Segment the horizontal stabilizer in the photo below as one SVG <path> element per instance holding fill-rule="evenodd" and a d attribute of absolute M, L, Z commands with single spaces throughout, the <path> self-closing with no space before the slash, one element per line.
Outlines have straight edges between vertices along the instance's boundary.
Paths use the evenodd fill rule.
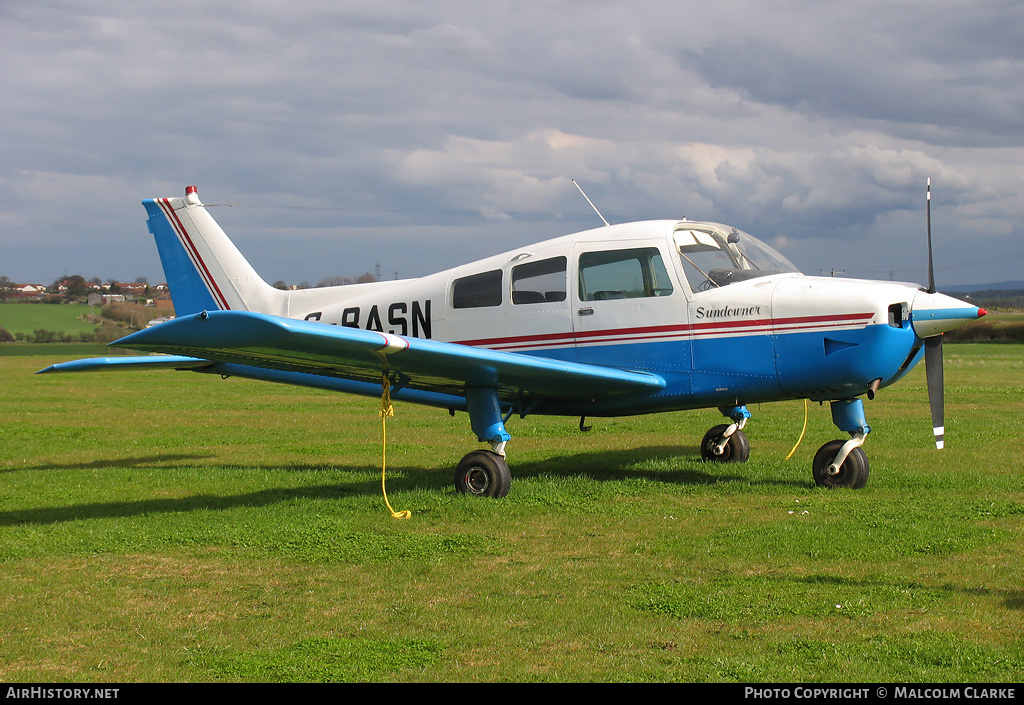
<path fill-rule="evenodd" d="M 377 383 L 386 370 L 398 387 L 463 396 L 467 387 L 496 387 L 501 400 L 512 401 L 529 397 L 556 400 L 609 399 L 657 393 L 667 384 L 662 377 L 642 372 L 575 363 L 435 341 L 241 311 L 211 311 L 176 319 L 138 332 L 116 342 L 118 346 L 265 368 Z"/>
<path fill-rule="evenodd" d="M 147 356 L 135 356 L 92 358 L 54 364 L 36 373 L 40 374 L 74 372 L 109 371 L 123 371 L 127 368 L 138 370 L 169 369 L 183 370 L 209 367 L 213 364 L 209 360 L 173 355 L 149 355 Z"/>

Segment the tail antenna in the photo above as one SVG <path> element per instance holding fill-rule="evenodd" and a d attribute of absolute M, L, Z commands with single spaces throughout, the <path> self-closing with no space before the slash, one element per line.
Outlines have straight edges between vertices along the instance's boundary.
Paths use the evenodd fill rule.
<path fill-rule="evenodd" d="M 583 190 L 581 186 L 572 178 L 572 183 L 578 188 L 580 192 L 604 223 L 605 226 L 610 227 L 610 225 L 597 208 L 591 200 L 586 194 Z"/>

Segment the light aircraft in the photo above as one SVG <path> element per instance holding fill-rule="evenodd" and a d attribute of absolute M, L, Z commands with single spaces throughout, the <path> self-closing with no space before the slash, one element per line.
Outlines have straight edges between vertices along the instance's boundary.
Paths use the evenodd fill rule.
<path fill-rule="evenodd" d="M 511 480 L 505 449 L 511 438 L 506 426 L 512 415 L 561 415 L 586 418 L 717 407 L 728 422 L 710 428 L 699 445 L 703 460 L 719 462 L 747 462 L 751 448 L 744 430 L 750 404 L 795 399 L 830 402 L 834 424 L 850 437 L 823 444 L 812 461 L 813 480 L 820 486 L 862 488 L 868 479 L 868 461 L 861 447 L 870 431 L 862 399 L 895 382 L 925 357 L 936 445 L 943 447 L 941 334 L 985 314 L 985 310 L 936 292 L 931 264 L 929 183 L 929 286 L 802 275 L 783 255 L 741 230 L 717 223 L 680 219 L 608 225 L 517 249 L 422 278 L 290 291 L 277 290 L 265 283 L 223 232 L 190 185 L 184 196 L 143 200 L 178 317 L 119 339 L 114 345 L 161 355 L 86 359 L 53 365 L 39 372 L 168 368 L 277 382 L 379 397 L 385 380 L 393 387 L 391 398 L 466 413 L 478 440 L 491 446 L 469 452 L 456 467 L 455 486 L 459 492 L 494 497 L 507 495 Z"/>

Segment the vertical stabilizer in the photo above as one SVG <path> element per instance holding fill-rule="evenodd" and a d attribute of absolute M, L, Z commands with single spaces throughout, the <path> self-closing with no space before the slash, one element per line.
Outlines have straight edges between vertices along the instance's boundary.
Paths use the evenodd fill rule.
<path fill-rule="evenodd" d="M 142 201 L 149 215 L 148 228 L 154 236 L 177 316 L 208 310 L 243 310 L 285 316 L 288 294 L 266 284 L 237 249 L 200 201 L 195 186 L 188 186 L 185 197 L 148 199 Z"/>

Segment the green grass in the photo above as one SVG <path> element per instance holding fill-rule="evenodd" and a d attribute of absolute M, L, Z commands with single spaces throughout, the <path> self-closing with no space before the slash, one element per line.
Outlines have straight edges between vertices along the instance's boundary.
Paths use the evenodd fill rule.
<path fill-rule="evenodd" d="M 85 304 L 0 303 L 0 325 L 13 335 L 19 332 L 29 334 L 38 329 L 54 331 L 62 331 L 69 334 L 77 334 L 83 332 L 93 332 L 98 328 L 95 324 L 84 322 L 79 317 L 92 313 L 99 316 L 99 307 L 90 307 Z"/>
<path fill-rule="evenodd" d="M 947 450 L 933 449 L 922 367 L 868 404 L 870 481 L 860 492 L 814 488 L 809 465 L 817 446 L 838 436 L 826 406 L 811 405 L 807 435 L 791 461 L 784 460 L 800 433 L 805 408 L 799 401 L 752 407 L 750 463 L 732 466 L 704 465 L 697 458 L 698 439 L 721 418 L 714 410 L 593 421 L 592 432 L 579 433 L 576 419 L 514 418 L 509 425 L 513 488 L 507 499 L 492 501 L 459 496 L 451 488 L 453 465 L 475 444 L 465 415 L 399 404 L 389 426 L 387 493 L 393 508 L 412 510 L 411 520 L 392 519 L 381 498 L 379 401 L 185 372 L 33 376 L 34 371 L 69 356 L 5 357 L 0 364 L 0 438 L 0 678 L 6 681 L 434 681 L 1019 682 L 1024 671 L 1024 501 L 1019 460 L 1024 392 L 1024 346 L 959 345 L 946 347 Z"/>

